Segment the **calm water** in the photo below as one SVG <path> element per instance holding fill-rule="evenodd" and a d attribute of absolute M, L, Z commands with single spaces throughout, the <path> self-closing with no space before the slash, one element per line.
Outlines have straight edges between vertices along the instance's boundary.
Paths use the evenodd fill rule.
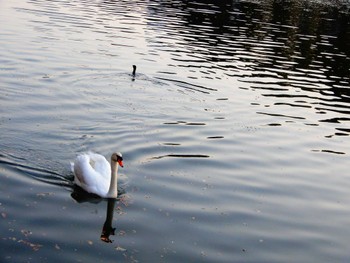
<path fill-rule="evenodd" d="M 221 1 L 164 1 L 55 1 L 16 0 L 0 2 L 0 240 L 0 262 L 350 262 L 350 177 L 349 173 L 350 97 L 350 18 L 349 3 L 320 1 Z M 77 153 L 92 150 L 108 156 L 115 150 L 123 152 L 125 166 L 120 172 L 119 182 L 120 197 L 114 202 L 90 198 L 74 190 L 69 164 Z M 130 75 L 133 63 L 138 66 L 135 78 Z M 112 243 L 103 242 L 100 238 L 103 229 L 106 236 Z"/>

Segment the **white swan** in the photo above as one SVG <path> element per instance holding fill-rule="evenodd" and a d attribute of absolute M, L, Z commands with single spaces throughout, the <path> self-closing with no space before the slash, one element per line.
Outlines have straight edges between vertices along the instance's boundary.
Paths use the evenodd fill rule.
<path fill-rule="evenodd" d="M 79 186 L 89 193 L 92 193 L 105 198 L 116 198 L 118 194 L 117 187 L 117 174 L 119 165 L 123 168 L 123 159 L 121 153 L 113 153 L 111 157 L 111 164 L 107 161 L 105 157 L 99 154 L 90 152 L 78 155 L 73 165 L 72 162 L 72 170 L 74 174 L 74 182 Z"/>

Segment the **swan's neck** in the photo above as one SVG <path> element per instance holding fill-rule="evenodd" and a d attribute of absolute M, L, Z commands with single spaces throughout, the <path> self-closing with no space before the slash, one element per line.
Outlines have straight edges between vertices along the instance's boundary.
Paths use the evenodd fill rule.
<path fill-rule="evenodd" d="M 113 198 L 117 197 L 118 192 L 117 191 L 117 177 L 118 167 L 118 163 L 112 160 L 111 161 L 111 179 L 109 188 L 107 196 Z"/>

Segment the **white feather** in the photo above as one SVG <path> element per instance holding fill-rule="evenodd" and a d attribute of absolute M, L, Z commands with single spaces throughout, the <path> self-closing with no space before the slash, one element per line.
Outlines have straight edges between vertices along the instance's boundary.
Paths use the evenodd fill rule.
<path fill-rule="evenodd" d="M 78 155 L 75 161 L 72 165 L 72 170 L 75 176 L 74 181 L 75 183 L 89 193 L 93 193 L 98 195 L 102 197 L 116 197 L 118 191 L 113 191 L 113 196 L 109 193 L 111 181 L 112 172 L 111 165 L 104 156 L 94 153 L 91 152 Z M 118 164 L 112 164 L 113 166 Z M 117 174 L 113 175 L 117 177 Z"/>

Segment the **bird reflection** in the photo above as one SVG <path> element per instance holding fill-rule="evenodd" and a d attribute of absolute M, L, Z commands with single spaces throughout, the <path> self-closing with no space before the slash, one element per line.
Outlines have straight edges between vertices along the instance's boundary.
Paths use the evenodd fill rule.
<path fill-rule="evenodd" d="M 115 235 L 115 228 L 112 227 L 112 224 L 114 212 L 114 208 L 116 200 L 117 199 L 111 198 L 109 200 L 108 198 L 107 208 L 106 219 L 102 230 L 100 239 L 105 242 L 107 243 L 111 243 L 113 242 L 110 238 L 109 239 L 110 235 Z"/>
<path fill-rule="evenodd" d="M 110 243 L 114 242 L 110 238 L 111 235 L 115 235 L 115 228 L 112 227 L 112 223 L 113 219 L 114 211 L 115 204 L 117 199 L 113 198 L 109 198 L 107 204 L 106 219 L 103 225 L 103 226 L 100 238 L 102 242 Z M 94 203 L 98 203 L 106 199 L 103 199 L 96 195 L 87 193 L 82 189 L 79 187 L 77 185 L 71 195 L 73 199 L 80 203 L 87 202 Z"/>
<path fill-rule="evenodd" d="M 96 203 L 94 204 L 100 203 L 103 199 L 97 195 L 88 193 L 80 187 L 76 185 L 74 185 L 73 188 L 73 192 L 71 193 L 71 197 L 79 203 L 89 202 L 90 203 Z"/>

